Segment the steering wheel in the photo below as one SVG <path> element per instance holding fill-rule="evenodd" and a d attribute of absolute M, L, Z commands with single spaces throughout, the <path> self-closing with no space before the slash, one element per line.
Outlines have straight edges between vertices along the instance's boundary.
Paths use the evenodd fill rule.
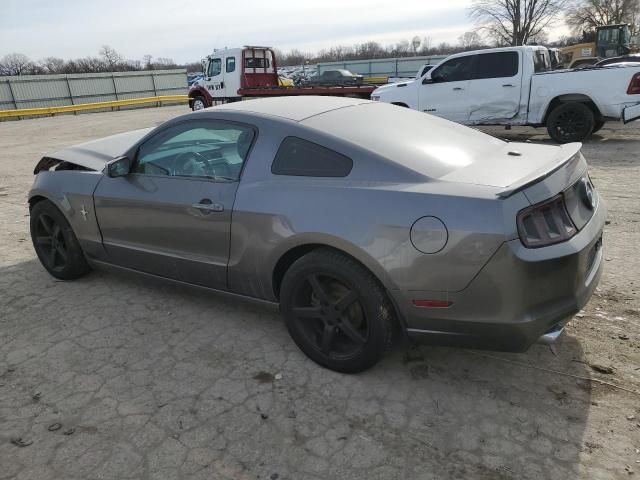
<path fill-rule="evenodd" d="M 173 170 L 171 174 L 174 176 L 207 176 L 208 172 L 205 171 L 201 164 L 208 164 L 208 160 L 204 156 L 197 152 L 193 151 L 179 153 L 173 160 Z M 210 173 L 215 177 L 215 170 L 214 170 Z"/>
<path fill-rule="evenodd" d="M 206 164 L 215 172 L 213 176 L 224 177 L 232 177 L 233 173 L 229 165 L 224 160 L 216 163 L 210 161 Z"/>

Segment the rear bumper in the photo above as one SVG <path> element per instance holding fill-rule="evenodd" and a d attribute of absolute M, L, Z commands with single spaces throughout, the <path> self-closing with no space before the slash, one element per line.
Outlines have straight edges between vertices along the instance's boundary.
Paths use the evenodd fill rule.
<path fill-rule="evenodd" d="M 640 118 L 640 103 L 623 108 L 622 113 L 622 119 L 624 124 L 628 123 L 637 119 Z"/>
<path fill-rule="evenodd" d="M 579 233 L 567 242 L 538 249 L 526 249 L 519 240 L 506 241 L 466 289 L 458 292 L 445 292 L 399 291 L 393 292 L 397 306 L 402 304 L 409 336 L 424 343 L 519 352 L 524 351 L 538 341 L 549 342 L 555 339 L 566 324 L 589 300 L 599 281 L 603 270 L 602 251 L 602 235 L 607 209 L 601 199 L 592 218 Z M 447 308 L 418 308 L 413 306 L 413 300 L 426 298 L 446 300 L 452 304 Z"/>

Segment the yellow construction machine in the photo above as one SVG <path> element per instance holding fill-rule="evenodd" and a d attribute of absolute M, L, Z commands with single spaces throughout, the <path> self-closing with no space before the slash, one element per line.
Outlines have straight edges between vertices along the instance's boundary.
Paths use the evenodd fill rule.
<path fill-rule="evenodd" d="M 627 55 L 638 51 L 638 46 L 636 43 L 636 39 L 631 37 L 628 24 L 616 24 L 614 25 L 600 26 L 596 27 L 595 36 L 595 41 L 583 43 L 571 46 L 560 48 L 561 58 L 562 65 L 566 68 L 575 68 L 587 65 L 591 65 L 605 58 L 615 57 Z"/>

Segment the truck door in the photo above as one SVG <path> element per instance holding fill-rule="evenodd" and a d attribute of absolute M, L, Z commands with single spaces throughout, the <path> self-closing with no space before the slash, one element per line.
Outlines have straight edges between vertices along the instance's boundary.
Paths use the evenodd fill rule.
<path fill-rule="evenodd" d="M 430 72 L 430 78 L 425 78 L 419 88 L 419 97 L 418 101 L 420 110 L 429 113 L 457 122 L 465 122 L 468 117 L 468 97 L 467 86 L 472 70 L 474 55 L 456 57 L 446 61 Z"/>
<path fill-rule="evenodd" d="M 206 75 L 204 79 L 204 83 L 205 87 L 215 101 L 225 98 L 224 79 L 224 74 L 222 66 L 223 62 L 223 58 L 221 57 L 212 57 L 210 58 L 207 66 Z"/>
<path fill-rule="evenodd" d="M 237 54 L 227 54 L 224 58 L 224 94 L 226 98 L 240 97 L 238 91 L 240 88 L 240 73 L 241 69 L 240 65 L 240 61 Z"/>
<path fill-rule="evenodd" d="M 505 51 L 501 52 L 477 54 L 472 75 L 468 83 L 469 123 L 499 122 L 512 119 L 517 116 L 520 110 L 522 86 L 522 78 L 521 57 L 518 51 Z"/>

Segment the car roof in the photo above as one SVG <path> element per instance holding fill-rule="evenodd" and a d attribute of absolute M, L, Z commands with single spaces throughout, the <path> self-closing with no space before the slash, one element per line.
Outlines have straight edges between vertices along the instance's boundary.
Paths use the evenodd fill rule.
<path fill-rule="evenodd" d="M 319 96 L 308 96 L 293 96 L 268 98 L 237 102 L 225 104 L 202 110 L 199 112 L 226 111 L 234 111 L 276 116 L 299 122 L 307 118 L 338 109 L 368 103 L 368 100 L 341 97 Z"/>

